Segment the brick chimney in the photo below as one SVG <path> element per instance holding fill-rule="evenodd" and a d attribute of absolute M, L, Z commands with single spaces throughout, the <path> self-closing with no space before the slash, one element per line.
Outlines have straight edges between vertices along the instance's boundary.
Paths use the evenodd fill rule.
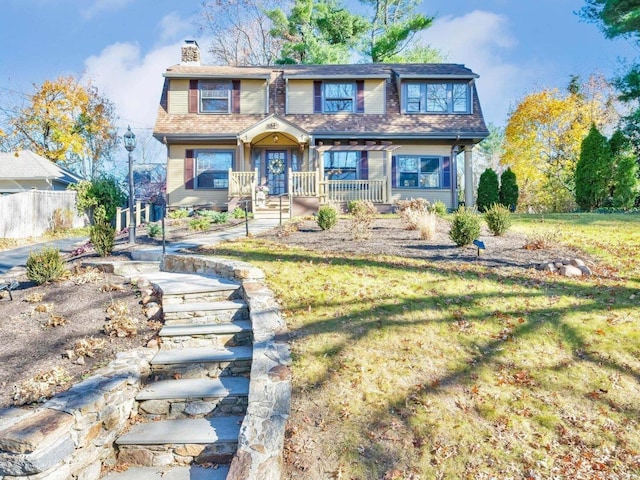
<path fill-rule="evenodd" d="M 181 47 L 181 65 L 200 65 L 201 63 L 200 51 L 198 43 L 194 40 L 185 40 L 185 44 Z"/>

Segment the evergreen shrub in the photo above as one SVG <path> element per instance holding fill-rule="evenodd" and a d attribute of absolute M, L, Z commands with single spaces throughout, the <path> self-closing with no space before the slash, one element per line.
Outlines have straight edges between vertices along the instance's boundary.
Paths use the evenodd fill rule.
<path fill-rule="evenodd" d="M 90 239 L 95 249 L 99 256 L 104 257 L 111 255 L 113 251 L 115 243 L 115 228 L 112 227 L 110 223 L 103 221 L 97 221 L 90 229 Z"/>
<path fill-rule="evenodd" d="M 481 221 L 479 216 L 472 210 L 467 209 L 464 207 L 460 207 L 453 215 L 449 236 L 454 243 L 458 246 L 465 246 L 470 244 L 479 236 L 481 228 Z"/>
<path fill-rule="evenodd" d="M 502 236 L 510 228 L 512 221 L 510 210 L 506 206 L 499 204 L 493 204 L 485 213 L 484 217 L 490 231 L 496 236 Z"/>
<path fill-rule="evenodd" d="M 512 212 L 515 212 L 517 207 L 519 196 L 519 188 L 517 183 L 516 174 L 508 167 L 501 175 L 500 179 L 499 198 L 500 203 L 506 207 Z"/>
<path fill-rule="evenodd" d="M 480 176 L 478 187 L 477 202 L 477 207 L 480 212 L 484 212 L 494 204 L 499 202 L 499 183 L 497 174 L 492 168 L 487 168 Z"/>
<path fill-rule="evenodd" d="M 38 252 L 31 252 L 26 263 L 26 274 L 29 279 L 39 285 L 58 279 L 63 275 L 66 269 L 62 258 L 58 249 L 52 248 L 46 248 Z"/>
<path fill-rule="evenodd" d="M 338 214 L 337 210 L 335 206 L 330 204 L 326 204 L 319 207 L 317 214 L 316 220 L 319 226 L 323 230 L 329 230 L 334 227 L 337 223 Z"/>

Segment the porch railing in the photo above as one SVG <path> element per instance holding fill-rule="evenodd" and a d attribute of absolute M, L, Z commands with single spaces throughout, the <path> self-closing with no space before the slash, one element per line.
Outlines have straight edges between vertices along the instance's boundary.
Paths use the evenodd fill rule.
<path fill-rule="evenodd" d="M 255 171 L 234 171 L 230 168 L 229 173 L 229 189 L 228 193 L 229 197 L 242 196 L 248 196 L 253 197 L 257 184 L 258 176 L 257 168 Z"/>
<path fill-rule="evenodd" d="M 369 201 L 376 203 L 386 203 L 386 179 L 384 178 L 373 180 L 331 180 L 325 179 L 321 184 L 321 201 L 345 202 L 358 200 Z"/>
<path fill-rule="evenodd" d="M 318 196 L 318 171 L 304 172 L 295 172 L 289 169 L 289 186 L 288 191 L 293 196 Z"/>

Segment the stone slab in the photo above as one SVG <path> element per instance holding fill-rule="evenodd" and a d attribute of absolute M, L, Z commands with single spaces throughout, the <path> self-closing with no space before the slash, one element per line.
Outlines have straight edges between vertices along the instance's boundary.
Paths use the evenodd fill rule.
<path fill-rule="evenodd" d="M 243 417 L 239 416 L 223 417 L 168 420 L 135 424 L 130 431 L 117 439 L 116 444 L 121 445 L 155 445 L 178 444 L 208 444 L 230 442 L 237 442 Z"/>
<path fill-rule="evenodd" d="M 195 363 L 210 363 L 224 361 L 247 360 L 252 360 L 252 346 L 240 346 L 238 347 L 230 347 L 218 350 L 207 347 L 171 350 L 160 350 L 155 356 L 151 362 L 152 365 L 171 365 Z"/>
<path fill-rule="evenodd" d="M 189 379 L 167 380 L 155 382 L 140 392 L 136 398 L 138 401 L 145 400 L 176 399 L 203 398 L 220 398 L 230 396 L 248 395 L 249 389 L 249 379 L 242 377 L 236 377 L 228 376 L 215 379 Z"/>
<path fill-rule="evenodd" d="M 123 472 L 113 472 L 103 477 L 103 480 L 225 480 L 228 474 L 229 466 L 220 466 L 214 469 L 201 467 L 196 465 L 186 467 L 166 467 L 162 468 L 152 467 L 133 467 Z"/>
<path fill-rule="evenodd" d="M 22 421 L 12 425 L 0 432 L 0 449 L 8 452 L 20 454 L 27 454 L 33 452 L 39 447 L 46 443 L 57 441 L 58 438 L 67 436 L 74 422 L 73 416 L 64 413 L 49 409 L 44 409 L 24 418 Z"/>
<path fill-rule="evenodd" d="M 163 310 L 165 314 L 169 313 L 188 312 L 206 312 L 221 311 L 245 309 L 247 308 L 247 304 L 240 300 L 234 300 L 232 301 L 198 302 L 191 303 L 171 304 L 163 305 Z"/>
<path fill-rule="evenodd" d="M 175 295 L 196 293 L 220 291 L 231 289 L 236 289 L 240 287 L 238 283 L 227 279 L 211 275 L 206 275 L 188 274 L 169 272 L 159 272 L 155 273 L 145 274 L 141 276 L 153 284 L 159 287 L 164 295 Z"/>
<path fill-rule="evenodd" d="M 203 335 L 220 335 L 247 332 L 252 330 L 251 323 L 248 321 L 235 321 L 225 323 L 198 325 L 175 325 L 165 326 L 159 331 L 159 336 L 164 337 Z"/>

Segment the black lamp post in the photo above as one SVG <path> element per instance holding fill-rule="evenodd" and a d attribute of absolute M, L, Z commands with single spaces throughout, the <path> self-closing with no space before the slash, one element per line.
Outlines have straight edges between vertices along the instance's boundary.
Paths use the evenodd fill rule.
<path fill-rule="evenodd" d="M 132 153 L 136 146 L 136 137 L 129 125 L 127 131 L 123 136 L 124 144 L 125 148 L 128 152 L 129 197 L 129 244 L 135 244 L 136 228 L 136 220 L 134 216 L 134 194 L 135 196 L 133 177 L 133 160 Z"/>

